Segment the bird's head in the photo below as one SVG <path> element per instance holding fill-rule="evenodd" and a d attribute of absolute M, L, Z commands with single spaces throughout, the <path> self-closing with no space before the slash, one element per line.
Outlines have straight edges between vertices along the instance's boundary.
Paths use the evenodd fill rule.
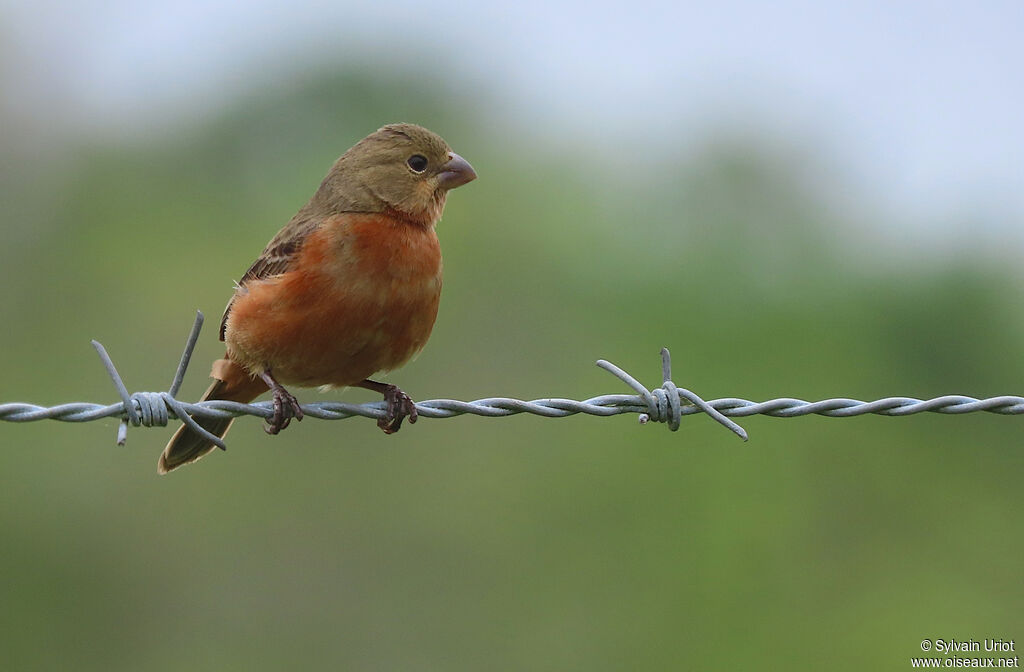
<path fill-rule="evenodd" d="M 400 123 L 385 126 L 360 141 L 339 158 L 325 179 L 317 196 L 336 209 L 365 212 L 380 212 L 391 211 L 403 218 L 425 225 L 434 225 L 442 214 L 447 192 L 477 178 L 471 165 L 452 150 L 440 136 L 415 124 Z"/>

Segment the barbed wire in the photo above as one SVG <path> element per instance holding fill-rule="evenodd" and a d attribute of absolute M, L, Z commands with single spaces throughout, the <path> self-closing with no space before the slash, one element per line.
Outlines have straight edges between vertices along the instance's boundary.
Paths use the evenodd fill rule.
<path fill-rule="evenodd" d="M 813 414 L 831 417 L 850 417 L 867 414 L 902 416 L 925 412 L 958 414 L 984 411 L 1004 415 L 1024 414 L 1024 396 L 1003 396 L 981 399 L 959 395 L 950 395 L 924 400 L 908 397 L 890 397 L 868 402 L 846 398 L 835 398 L 812 402 L 794 398 L 778 398 L 760 402 L 737 398 L 723 398 L 706 401 L 690 390 L 676 386 L 671 379 L 671 359 L 668 349 L 662 349 L 662 386 L 649 389 L 628 373 L 604 359 L 595 363 L 632 388 L 637 394 L 608 394 L 579 401 L 560 398 L 547 398 L 528 401 L 500 397 L 480 399 L 468 402 L 449 399 L 436 399 L 416 403 L 417 414 L 426 418 L 449 418 L 467 414 L 488 417 L 503 417 L 524 413 L 556 418 L 580 414 L 603 416 L 637 413 L 641 424 L 655 422 L 666 423 L 671 431 L 678 431 L 683 416 L 705 413 L 746 441 L 748 437 L 744 429 L 728 417 L 746 417 L 758 414 L 786 418 Z M 30 422 L 48 419 L 66 422 L 86 422 L 114 417 L 121 418 L 117 434 L 117 445 L 125 445 L 128 425 L 137 427 L 166 426 L 171 418 L 178 418 L 222 448 L 223 441 L 200 427 L 192 417 L 222 418 L 246 415 L 270 419 L 273 415 L 273 403 L 268 401 L 249 404 L 219 400 L 186 403 L 174 398 L 181 386 L 204 321 L 202 313 L 198 312 L 173 380 L 166 392 L 129 392 L 105 348 L 97 341 L 92 341 L 122 400 L 114 404 L 70 403 L 47 407 L 24 403 L 0 403 L 0 420 L 11 422 Z M 325 401 L 300 405 L 306 416 L 328 420 L 362 417 L 378 419 L 385 415 L 385 402 L 359 404 Z"/>

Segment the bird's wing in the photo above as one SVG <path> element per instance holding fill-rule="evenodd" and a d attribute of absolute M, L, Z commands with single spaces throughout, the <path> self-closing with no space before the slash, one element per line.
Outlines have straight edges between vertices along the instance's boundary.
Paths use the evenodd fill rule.
<path fill-rule="evenodd" d="M 320 226 L 320 219 L 300 217 L 301 213 L 279 231 L 245 273 L 236 286 L 243 289 L 248 282 L 285 273 L 293 262 L 307 237 Z M 220 325 L 219 338 L 224 342 L 227 319 L 233 303 L 234 296 L 225 309 Z"/>

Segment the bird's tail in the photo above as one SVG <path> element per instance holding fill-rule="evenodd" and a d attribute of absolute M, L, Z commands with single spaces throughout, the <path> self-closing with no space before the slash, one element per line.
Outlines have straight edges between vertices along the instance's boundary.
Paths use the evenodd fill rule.
<path fill-rule="evenodd" d="M 211 373 L 213 381 L 200 400 L 225 400 L 247 403 L 253 400 L 268 389 L 262 379 L 252 377 L 239 365 L 228 359 L 221 359 L 214 362 Z M 158 462 L 158 474 L 165 474 L 183 465 L 195 462 L 213 450 L 217 446 L 184 424 L 176 432 L 167 445 Z M 192 416 L 198 425 L 218 437 L 224 437 L 231 426 L 235 418 L 206 418 Z"/>

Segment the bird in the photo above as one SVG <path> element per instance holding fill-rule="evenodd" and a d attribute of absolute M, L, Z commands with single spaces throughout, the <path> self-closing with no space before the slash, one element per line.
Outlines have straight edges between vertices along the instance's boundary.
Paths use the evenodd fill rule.
<path fill-rule="evenodd" d="M 435 226 L 441 218 L 449 191 L 477 178 L 475 170 L 438 135 L 414 123 L 387 124 L 356 143 L 335 162 L 312 197 L 271 240 L 236 285 L 221 322 L 219 336 L 226 346 L 225 356 L 213 362 L 210 385 L 200 400 L 225 400 L 247 403 L 269 390 L 273 400 L 273 415 L 263 429 L 275 435 L 303 416 L 301 406 L 284 385 L 327 388 L 361 387 L 383 394 L 386 411 L 377 424 L 387 435 L 400 430 L 404 417 L 415 423 L 417 414 L 413 400 L 396 385 L 376 381 L 370 377 L 397 369 L 420 351 L 429 339 L 438 311 L 442 282 L 442 257 Z M 201 459 L 215 448 L 215 444 L 183 423 L 171 439 L 157 462 L 159 475 Z M 192 419 L 214 436 L 224 437 L 234 419 L 198 417 Z"/>

